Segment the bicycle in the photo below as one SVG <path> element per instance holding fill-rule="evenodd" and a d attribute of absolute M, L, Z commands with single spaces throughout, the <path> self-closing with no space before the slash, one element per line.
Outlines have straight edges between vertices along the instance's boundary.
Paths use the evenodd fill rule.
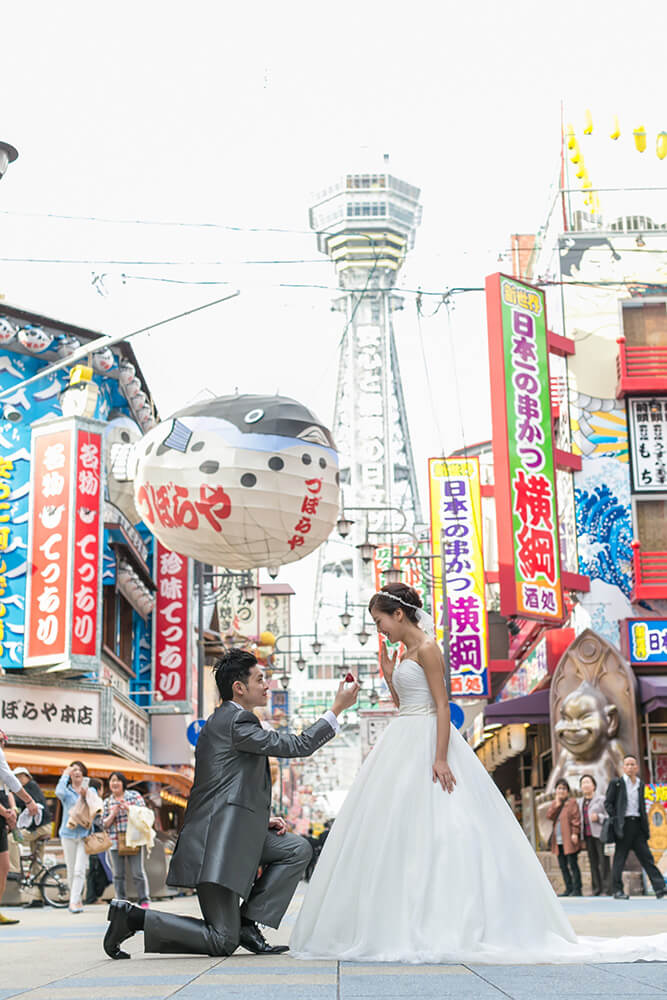
<path fill-rule="evenodd" d="M 30 906 L 34 899 L 34 890 L 38 889 L 45 904 L 57 908 L 65 908 L 69 905 L 70 892 L 67 876 L 67 871 L 65 863 L 58 863 L 47 866 L 32 853 L 19 851 L 20 871 L 10 873 L 9 878 L 17 882 L 20 889 L 28 892 L 30 898 L 23 906 Z"/>

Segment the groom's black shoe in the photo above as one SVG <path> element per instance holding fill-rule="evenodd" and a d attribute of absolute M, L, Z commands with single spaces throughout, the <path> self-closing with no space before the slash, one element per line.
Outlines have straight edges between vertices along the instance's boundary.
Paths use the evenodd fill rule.
<path fill-rule="evenodd" d="M 255 922 L 248 922 L 241 925 L 239 944 L 252 953 L 261 955 L 280 954 L 289 950 L 289 946 L 283 945 L 271 946 L 266 940 Z"/>
<path fill-rule="evenodd" d="M 113 899 L 110 904 L 107 917 L 109 924 L 103 942 L 104 949 L 108 956 L 114 959 L 129 959 L 130 955 L 119 947 L 121 943 L 130 937 L 138 930 L 142 928 L 145 915 L 143 910 L 126 901 Z"/>

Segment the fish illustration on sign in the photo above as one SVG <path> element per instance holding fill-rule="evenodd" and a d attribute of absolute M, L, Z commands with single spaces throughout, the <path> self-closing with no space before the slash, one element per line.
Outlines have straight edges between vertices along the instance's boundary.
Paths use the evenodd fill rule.
<path fill-rule="evenodd" d="M 338 454 L 330 432 L 310 410 L 295 400 L 281 396 L 236 395 L 221 397 L 185 408 L 149 431 L 136 446 L 137 464 L 134 480 L 135 505 L 147 527 L 169 549 L 213 565 L 235 570 L 276 566 L 295 561 L 313 551 L 329 536 L 339 514 Z"/>

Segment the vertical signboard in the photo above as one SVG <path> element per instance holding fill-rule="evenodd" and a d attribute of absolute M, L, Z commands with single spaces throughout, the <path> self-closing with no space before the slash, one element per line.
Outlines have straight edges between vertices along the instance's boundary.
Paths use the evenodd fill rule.
<path fill-rule="evenodd" d="M 488 627 L 485 596 L 485 584 L 482 539 L 482 518 L 479 462 L 477 458 L 463 459 L 429 459 L 430 507 L 433 554 L 441 557 L 434 562 L 433 604 L 437 638 L 440 643 L 444 641 L 443 614 L 446 589 L 450 635 L 449 649 L 452 697 L 483 696 L 489 695 L 488 662 Z M 444 556 L 446 587 L 438 570 Z"/>
<path fill-rule="evenodd" d="M 98 661 L 101 637 L 101 551 L 103 532 L 102 509 L 103 491 L 102 468 L 102 434 L 79 428 L 76 433 L 74 496 L 73 601 L 71 653 L 79 662 L 85 657 Z"/>
<path fill-rule="evenodd" d="M 31 468 L 31 506 L 29 518 L 28 559 L 29 563 L 24 666 L 29 667 L 65 661 L 69 651 L 68 631 L 71 565 L 73 447 L 75 438 L 73 423 L 61 428 L 57 422 L 33 430 Z"/>
<path fill-rule="evenodd" d="M 667 397 L 629 397 L 628 402 L 628 410 L 633 488 L 635 493 L 667 492 Z"/>
<path fill-rule="evenodd" d="M 549 368 L 544 293 L 531 286 L 496 273 L 486 278 L 486 295 L 491 385 L 495 494 L 498 540 L 501 611 L 504 616 L 516 615 L 551 622 L 561 622 L 563 614 L 554 451 L 549 390 Z"/>
<path fill-rule="evenodd" d="M 180 709 L 185 712 L 190 710 L 190 687 L 192 678 L 191 661 L 191 623 L 190 604 L 191 580 L 191 560 L 166 548 L 155 538 L 155 563 L 154 574 L 157 586 L 154 620 L 154 667 L 153 688 L 155 692 L 152 710 L 159 711 L 161 706 L 169 710 Z"/>

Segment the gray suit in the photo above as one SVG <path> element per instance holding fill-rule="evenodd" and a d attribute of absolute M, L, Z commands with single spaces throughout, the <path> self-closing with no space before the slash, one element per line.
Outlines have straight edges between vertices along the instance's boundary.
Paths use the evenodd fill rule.
<path fill-rule="evenodd" d="M 204 920 L 167 914 L 151 909 L 145 913 L 145 951 L 210 954 L 231 954 L 238 944 L 241 916 L 277 928 L 311 856 L 311 847 L 304 838 L 291 834 L 279 836 L 269 829 L 271 786 L 268 757 L 309 757 L 335 735 L 333 727 L 323 718 L 298 736 L 264 729 L 255 715 L 225 701 L 209 718 L 197 742 L 194 783 L 166 882 L 174 886 L 197 887 Z M 260 864 L 264 870 L 261 878 L 254 882 Z M 240 912 L 240 896 L 246 901 Z"/>

